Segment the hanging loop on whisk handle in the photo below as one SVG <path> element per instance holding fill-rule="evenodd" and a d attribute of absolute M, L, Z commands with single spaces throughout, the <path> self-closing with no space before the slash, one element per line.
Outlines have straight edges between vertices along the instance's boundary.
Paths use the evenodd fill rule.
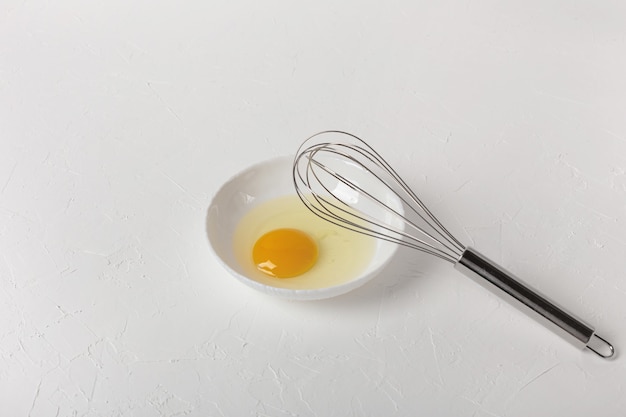
<path fill-rule="evenodd" d="M 580 348 L 588 348 L 601 357 L 608 358 L 614 356 L 614 348 L 610 343 L 595 334 L 595 330 L 588 324 L 573 315 L 526 284 L 522 282 L 512 274 L 483 255 L 471 248 L 466 248 L 461 257 L 455 265 L 455 268 L 524 312 L 545 326 Z"/>

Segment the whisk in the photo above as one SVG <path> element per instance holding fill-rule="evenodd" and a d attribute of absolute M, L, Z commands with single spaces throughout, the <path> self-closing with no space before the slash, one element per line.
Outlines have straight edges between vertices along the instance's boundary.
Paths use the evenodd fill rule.
<path fill-rule="evenodd" d="M 614 347 L 606 340 L 596 334 L 594 328 L 565 310 L 471 247 L 466 247 L 447 230 L 389 164 L 371 147 L 363 140 L 349 133 L 340 131 L 325 131 L 316 134 L 305 140 L 298 150 L 293 164 L 293 179 L 297 194 L 308 209 L 321 218 L 347 229 L 424 252 L 451 263 L 458 270 L 503 298 L 581 349 L 586 348 L 604 358 L 612 358 L 615 353 Z"/>

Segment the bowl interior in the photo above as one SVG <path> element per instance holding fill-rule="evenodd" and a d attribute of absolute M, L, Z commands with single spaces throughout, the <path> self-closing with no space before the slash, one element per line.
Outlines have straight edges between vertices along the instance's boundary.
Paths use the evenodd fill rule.
<path fill-rule="evenodd" d="M 253 165 L 230 179 L 216 193 L 209 207 L 207 218 L 207 235 L 212 249 L 226 269 L 235 277 L 245 284 L 266 293 L 292 299 L 318 299 L 332 297 L 349 291 L 361 285 L 373 277 L 391 258 L 397 249 L 397 244 L 376 239 L 373 254 L 364 271 L 352 280 L 330 287 L 311 289 L 289 289 L 259 281 L 249 274 L 236 259 L 233 242 L 235 231 L 243 216 L 258 205 L 281 196 L 296 195 L 292 177 L 293 157 L 279 157 Z M 387 195 L 387 200 L 401 210 L 401 204 L 395 195 Z M 388 215 L 381 209 L 380 216 Z M 360 181 L 367 182 L 365 177 Z M 398 220 L 390 219 L 392 223 Z"/>

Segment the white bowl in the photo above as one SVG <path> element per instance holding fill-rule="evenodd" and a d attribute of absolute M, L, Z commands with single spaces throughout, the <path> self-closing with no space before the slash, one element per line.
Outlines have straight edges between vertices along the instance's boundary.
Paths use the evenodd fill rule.
<path fill-rule="evenodd" d="M 248 168 L 228 180 L 215 194 L 209 207 L 206 226 L 210 247 L 225 268 L 237 279 L 246 285 L 264 293 L 288 299 L 303 300 L 325 299 L 346 293 L 368 282 L 386 265 L 395 253 L 399 245 L 376 238 L 373 255 L 362 273 L 347 282 L 328 287 L 295 289 L 283 288 L 259 281 L 249 274 L 236 259 L 233 242 L 234 233 L 242 217 L 250 210 L 262 203 L 283 196 L 296 195 L 292 177 L 293 157 L 280 157 L 259 163 Z M 397 206 L 402 207 L 395 195 L 388 195 L 387 200 L 398 201 Z"/>

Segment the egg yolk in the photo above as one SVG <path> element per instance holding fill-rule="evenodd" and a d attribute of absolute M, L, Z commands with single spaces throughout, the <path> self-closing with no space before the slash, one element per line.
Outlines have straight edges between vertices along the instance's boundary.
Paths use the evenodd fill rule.
<path fill-rule="evenodd" d="M 259 270 L 271 276 L 279 278 L 291 278 L 302 274 L 310 269 L 316 262 L 318 255 L 318 249 L 316 243 L 308 234 L 296 229 L 286 228 L 272 230 L 260 237 L 256 242 L 253 248 L 253 261 Z"/>

